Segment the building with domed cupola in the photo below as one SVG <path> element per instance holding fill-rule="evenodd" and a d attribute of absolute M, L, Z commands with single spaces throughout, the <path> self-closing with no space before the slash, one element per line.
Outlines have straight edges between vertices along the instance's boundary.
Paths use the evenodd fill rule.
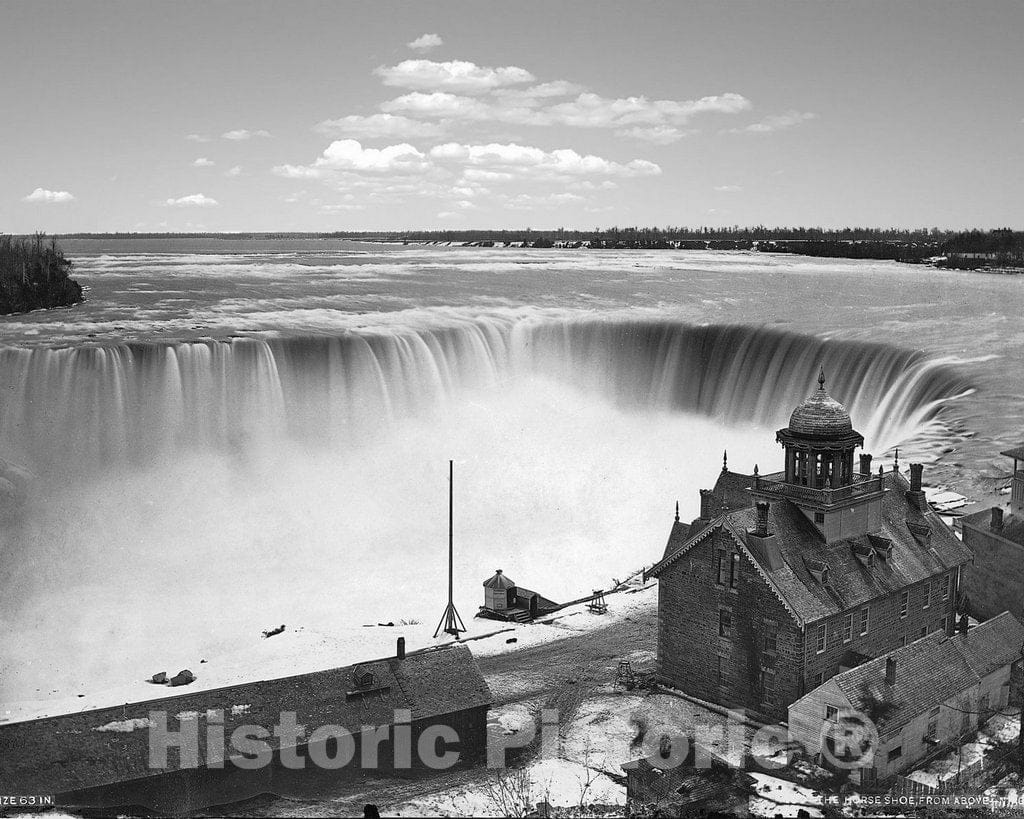
<path fill-rule="evenodd" d="M 815 392 L 792 412 L 789 424 L 775 435 L 783 450 L 782 470 L 763 475 L 756 465 L 750 475 L 730 471 L 725 461 L 714 488 L 701 491 L 701 515 L 689 524 L 675 518 L 663 558 L 645 574 L 659 580 L 658 675 L 660 682 L 701 699 L 749 711 L 774 720 L 785 719 L 789 705 L 837 674 L 940 630 L 951 635 L 956 626 L 959 592 L 971 553 L 927 504 L 921 484 L 923 466 L 911 463 L 909 481 L 895 469 L 872 469 L 872 456 L 856 452 L 865 443 L 842 404 L 829 395 L 821 372 Z"/>

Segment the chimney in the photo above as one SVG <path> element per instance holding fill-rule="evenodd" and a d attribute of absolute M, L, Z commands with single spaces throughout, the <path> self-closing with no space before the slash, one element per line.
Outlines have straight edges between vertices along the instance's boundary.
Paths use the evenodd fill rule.
<path fill-rule="evenodd" d="M 910 466 L 910 489 L 906 493 L 906 497 L 911 506 L 915 507 L 921 511 L 926 511 L 927 507 L 927 503 L 922 488 L 922 479 L 923 465 L 912 463 Z"/>
<path fill-rule="evenodd" d="M 991 510 L 991 529 L 996 530 L 1001 530 L 1003 526 L 1003 509 L 1000 507 L 993 507 Z"/>
<path fill-rule="evenodd" d="M 703 520 L 711 520 L 714 516 L 711 507 L 711 500 L 714 496 L 712 490 L 706 489 L 699 489 L 701 503 L 700 514 L 700 518 Z"/>
<path fill-rule="evenodd" d="M 860 453 L 860 474 L 863 476 L 871 476 L 871 465 L 872 455 L 867 453 Z"/>
<path fill-rule="evenodd" d="M 958 629 L 959 634 L 964 635 L 968 634 L 969 624 L 968 616 L 964 614 L 959 618 Z"/>
<path fill-rule="evenodd" d="M 670 758 L 672 749 L 672 744 L 670 736 L 668 734 L 664 734 L 660 737 L 659 744 L 659 755 L 662 759 L 666 759 Z"/>
<path fill-rule="evenodd" d="M 891 657 L 886 658 L 885 677 L 885 682 L 886 686 L 891 687 L 895 685 L 896 677 L 896 661 Z"/>
<path fill-rule="evenodd" d="M 756 515 L 757 513 L 755 534 L 759 537 L 768 537 L 768 526 L 769 502 L 758 501 L 756 504 Z"/>
<path fill-rule="evenodd" d="M 397 653 L 396 655 L 398 660 L 404 660 L 406 656 L 406 642 L 404 637 L 398 637 L 397 642 Z"/>
<path fill-rule="evenodd" d="M 785 563 L 782 558 L 780 547 L 776 535 L 768 531 L 769 527 L 769 514 L 770 506 L 768 502 L 758 501 L 756 505 L 756 520 L 754 528 L 747 530 L 746 534 L 748 546 L 761 554 L 769 571 L 776 571 L 785 567 Z"/>

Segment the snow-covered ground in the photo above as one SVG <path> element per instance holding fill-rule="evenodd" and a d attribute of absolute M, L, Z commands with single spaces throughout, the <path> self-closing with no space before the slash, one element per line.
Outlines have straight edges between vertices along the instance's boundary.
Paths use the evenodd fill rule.
<path fill-rule="evenodd" d="M 269 638 L 256 637 L 248 644 L 204 657 L 170 656 L 162 667 L 136 668 L 136 678 L 117 687 L 94 689 L 84 679 L 68 694 L 55 689 L 41 698 L 0 704 L 0 723 L 22 720 L 105 707 L 327 669 L 395 654 L 398 636 L 405 637 L 408 651 L 451 643 L 453 638 L 445 634 L 433 637 L 437 623 L 398 623 L 391 627 L 382 626 L 317 629 L 305 624 L 288 625 L 284 632 Z M 657 605 L 656 581 L 643 586 L 636 576 L 620 591 L 607 594 L 608 612 L 603 615 L 592 614 L 584 603 L 569 607 L 536 624 L 520 624 L 466 617 L 467 632 L 461 636 L 476 656 L 495 655 L 566 638 L 602 627 Z M 196 674 L 196 681 L 186 686 L 173 688 L 146 682 L 155 672 L 166 671 L 170 676 L 185 668 Z"/>
<path fill-rule="evenodd" d="M 926 766 L 909 774 L 907 778 L 932 787 L 937 787 L 942 783 L 957 776 L 962 771 L 980 763 L 998 743 L 1009 742 L 1017 737 L 1020 727 L 1020 715 L 1011 716 L 999 714 L 990 720 L 967 742 L 946 754 L 933 760 Z"/>

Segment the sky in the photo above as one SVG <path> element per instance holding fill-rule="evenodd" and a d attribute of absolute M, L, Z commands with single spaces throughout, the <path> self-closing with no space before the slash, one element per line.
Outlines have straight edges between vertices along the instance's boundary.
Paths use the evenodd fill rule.
<path fill-rule="evenodd" d="M 119 2 L 8 0 L 0 4 L 0 84 L 6 112 L 0 119 L 0 232 L 372 230 L 766 224 L 773 225 L 1024 228 L 1024 4 L 1016 0 L 861 2 L 734 0 L 625 3 L 456 0 L 401 2 Z"/>

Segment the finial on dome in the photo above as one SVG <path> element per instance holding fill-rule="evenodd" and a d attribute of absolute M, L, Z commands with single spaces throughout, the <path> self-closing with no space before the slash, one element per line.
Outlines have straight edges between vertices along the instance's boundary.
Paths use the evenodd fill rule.
<path fill-rule="evenodd" d="M 754 476 L 760 475 L 759 474 L 759 469 L 757 464 L 755 464 L 753 472 Z"/>
<path fill-rule="evenodd" d="M 823 369 L 823 364 L 820 368 L 818 379 L 819 387 L 820 391 L 825 389 L 825 377 Z"/>
<path fill-rule="evenodd" d="M 728 471 L 727 466 L 727 450 L 723 450 L 723 462 L 722 471 L 724 472 Z"/>
<path fill-rule="evenodd" d="M 675 522 L 679 522 L 680 520 L 679 509 L 679 503 L 677 499 L 675 506 Z"/>
<path fill-rule="evenodd" d="M 896 446 L 894 453 L 894 471 L 899 471 L 899 450 Z"/>

